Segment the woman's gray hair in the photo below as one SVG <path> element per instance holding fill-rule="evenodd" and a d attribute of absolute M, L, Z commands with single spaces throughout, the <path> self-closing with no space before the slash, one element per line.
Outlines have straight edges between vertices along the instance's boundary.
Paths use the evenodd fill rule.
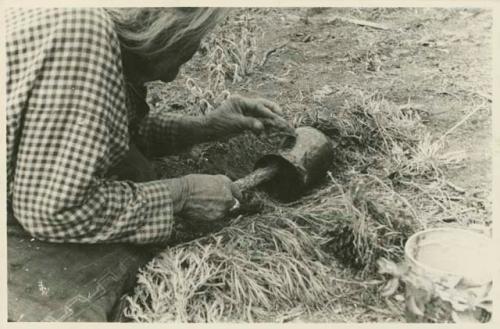
<path fill-rule="evenodd" d="M 128 51 L 147 58 L 153 58 L 162 54 L 166 51 L 174 47 L 178 50 L 189 45 L 192 42 L 199 42 L 206 33 L 215 26 L 218 21 L 224 16 L 226 9 L 210 7 L 211 8 L 202 8 L 194 7 L 190 8 L 170 7 L 149 7 L 147 8 L 104 8 L 113 21 L 122 47 Z"/>

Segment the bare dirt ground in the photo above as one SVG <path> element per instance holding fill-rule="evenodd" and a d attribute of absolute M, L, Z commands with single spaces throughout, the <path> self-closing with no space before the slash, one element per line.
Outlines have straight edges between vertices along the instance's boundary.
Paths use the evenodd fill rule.
<path fill-rule="evenodd" d="M 309 13 L 311 23 L 296 23 L 293 16 L 281 15 L 283 24 L 268 27 L 265 43 L 269 48 L 283 40 L 291 40 L 287 49 L 270 59 L 266 67 L 266 72 L 279 72 L 291 68 L 287 85 L 276 86 L 276 82 L 271 80 L 255 91 L 284 104 L 290 104 L 285 96 L 318 90 L 325 86 L 354 86 L 367 92 L 379 92 L 387 99 L 401 105 L 409 104 L 428 112 L 428 126 L 437 134 L 443 134 L 461 119 L 474 105 L 491 100 L 491 15 L 483 11 L 412 9 L 401 10 L 382 9 L 353 12 L 337 10 L 325 10 L 317 14 Z M 450 179 L 467 189 L 478 189 L 488 191 L 491 180 L 491 120 L 489 111 L 482 111 L 452 133 L 447 140 L 449 150 L 464 150 L 468 155 L 460 170 L 448 172 Z M 352 16 L 384 24 L 393 29 L 381 30 L 341 22 L 329 24 L 314 23 L 323 20 L 327 22 L 336 16 Z M 332 97 L 332 109 L 343 101 L 341 97 Z"/>
<path fill-rule="evenodd" d="M 334 8 L 315 8 L 285 9 L 267 8 L 238 10 L 229 15 L 244 20 L 255 40 L 255 60 L 240 80 L 233 83 L 229 74 L 224 89 L 232 94 L 259 95 L 277 102 L 283 108 L 286 118 L 297 125 L 313 122 L 325 131 L 337 145 L 340 160 L 332 165 L 331 172 L 334 183 L 326 182 L 311 193 L 326 203 L 336 182 L 345 187 L 358 175 L 377 175 L 409 200 L 426 227 L 449 225 L 489 228 L 491 224 L 491 108 L 492 64 L 491 39 L 492 17 L 490 11 L 477 9 L 381 8 L 352 9 Z M 370 106 L 374 118 L 383 106 L 416 116 L 431 141 L 439 141 L 440 149 L 434 149 L 435 143 L 416 143 L 415 150 L 404 170 L 417 173 L 408 180 L 394 178 L 396 171 L 383 173 L 393 167 L 388 165 L 399 151 L 394 147 L 389 152 L 355 161 L 358 150 L 371 150 L 371 135 L 354 137 L 335 133 L 340 129 L 331 122 L 347 109 L 353 110 Z M 371 266 L 371 274 L 359 275 L 344 267 L 342 262 L 333 266 L 343 273 L 343 280 L 353 280 L 359 283 L 341 288 L 345 298 L 323 307 L 310 307 L 297 299 L 285 317 L 261 305 L 265 316 L 237 316 L 231 320 L 316 321 L 362 322 L 367 321 L 405 321 L 400 299 L 381 298 L 377 287 L 372 287 L 369 280 L 376 276 Z M 189 153 L 157 160 L 157 166 L 165 178 L 193 172 L 222 173 L 236 180 L 248 173 L 259 156 L 276 148 L 275 140 L 246 136 L 221 143 L 196 148 Z M 202 50 L 186 67 L 176 82 L 169 85 L 152 83 L 149 101 L 153 109 L 183 113 L 200 114 L 200 97 L 193 99 L 193 90 L 186 87 L 190 78 L 201 86 L 206 86 L 214 69 L 208 67 L 210 51 Z M 135 319 L 141 321 L 158 321 L 180 319 L 177 315 L 167 316 L 138 314 L 136 309 Z M 300 207 L 273 204 L 272 213 L 307 210 L 306 201 Z M 239 24 L 225 23 L 215 34 L 223 35 Z M 213 321 L 207 314 L 199 317 L 179 317 L 188 321 Z M 373 140 L 373 154 L 377 154 L 375 143 L 387 144 L 382 132 L 381 140 Z M 444 191 L 444 181 L 447 187 L 446 198 L 439 199 L 436 191 Z M 428 199 L 411 198 L 418 192 Z M 421 165 L 417 158 L 422 154 L 426 155 Z M 179 236 L 181 242 L 194 237 Z M 363 145 L 353 148 L 356 139 Z M 431 175 L 422 166 L 438 173 Z M 163 312 L 174 312 L 172 308 L 165 308 Z M 376 24 L 368 27 L 367 21 Z M 398 184 L 408 185 L 400 189 Z"/>
<path fill-rule="evenodd" d="M 258 42 L 259 55 L 276 48 L 263 66 L 256 65 L 255 70 L 245 81 L 227 87 L 233 93 L 264 96 L 277 102 L 290 114 L 297 110 L 317 107 L 313 100 L 315 91 L 319 91 L 326 86 L 329 93 L 324 105 L 333 111 L 343 104 L 342 88 L 353 88 L 369 93 L 381 93 L 384 98 L 402 106 L 414 107 L 425 113 L 427 124 L 436 134 L 443 134 L 467 114 L 474 107 L 483 102 L 491 102 L 492 61 L 491 54 L 491 34 L 492 20 L 491 13 L 485 10 L 393 9 L 387 8 L 367 10 L 337 9 L 311 9 L 256 9 L 253 18 L 264 35 Z M 451 180 L 469 190 L 477 188 L 488 192 L 491 179 L 491 112 L 482 110 L 447 136 L 447 146 L 448 150 L 462 150 L 468 155 L 460 170 L 447 172 Z M 205 58 L 199 55 L 187 69 L 189 76 L 206 76 Z M 334 19 L 338 17 L 350 17 L 377 22 L 388 28 L 384 30 L 362 26 Z M 180 91 L 181 95 L 163 95 L 159 98 L 168 105 L 178 104 L 178 97 L 186 96 Z M 181 82 L 176 88 L 184 88 Z"/>

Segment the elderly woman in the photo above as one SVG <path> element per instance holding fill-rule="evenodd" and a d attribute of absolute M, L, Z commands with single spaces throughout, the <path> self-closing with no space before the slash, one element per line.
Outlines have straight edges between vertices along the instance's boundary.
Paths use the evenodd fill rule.
<path fill-rule="evenodd" d="M 194 55 L 202 38 L 222 16 L 224 10 L 213 8 L 44 9 L 9 9 L 6 16 L 7 82 L 7 184 L 9 217 L 33 237 L 46 242 L 88 244 L 118 242 L 145 244 L 167 241 L 172 231 L 174 217 L 198 221 L 209 221 L 225 217 L 241 195 L 228 177 L 221 175 L 190 175 L 173 179 L 157 180 L 145 156 L 159 156 L 182 150 L 197 143 L 217 140 L 249 130 L 258 132 L 267 127 L 287 128 L 287 124 L 279 115 L 278 105 L 263 99 L 231 98 L 206 116 L 173 116 L 166 113 L 148 113 L 144 83 L 153 80 L 171 81 L 175 78 L 180 67 Z M 17 247 L 20 240 L 9 240 L 9 271 L 18 268 L 10 263 L 17 262 L 33 273 L 40 267 L 40 275 L 54 271 L 48 279 L 60 276 L 57 284 L 80 272 L 61 277 L 69 266 L 41 265 L 40 261 L 56 259 L 61 251 L 69 253 L 64 257 L 80 264 L 87 262 L 99 263 L 89 249 L 54 248 L 52 244 L 44 244 L 35 248 Z M 9 298 L 26 299 L 24 290 L 17 294 L 9 289 Z M 20 280 L 25 273 L 21 271 L 16 275 L 9 275 L 10 280 Z M 123 253 L 107 261 L 127 259 Z M 44 281 L 37 282 L 40 292 Z M 17 285 L 8 281 L 11 288 Z M 73 288 L 68 284 L 64 291 Z"/>
<path fill-rule="evenodd" d="M 108 242 L 130 242 L 140 244 L 165 241 L 171 233 L 174 216 L 201 221 L 221 219 L 235 203 L 240 193 L 226 176 L 218 175 L 189 175 L 174 179 L 156 180 L 144 155 L 159 156 L 178 151 L 197 143 L 216 140 L 248 130 L 259 131 L 266 125 L 281 127 L 286 126 L 276 104 L 262 99 L 232 98 L 207 116 L 174 116 L 164 113 L 149 114 L 145 100 L 146 90 L 143 83 L 154 80 L 172 81 L 183 64 L 194 55 L 202 38 L 217 22 L 224 10 L 213 8 L 132 8 L 128 9 L 86 9 L 12 10 L 7 15 L 7 136 L 8 198 L 15 218 L 33 236 L 44 241 L 85 243 Z"/>

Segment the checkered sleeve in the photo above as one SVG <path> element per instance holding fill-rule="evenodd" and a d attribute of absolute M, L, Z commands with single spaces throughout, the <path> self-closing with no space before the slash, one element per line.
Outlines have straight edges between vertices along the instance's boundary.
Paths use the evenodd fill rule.
<path fill-rule="evenodd" d="M 143 152 L 150 156 L 162 156 L 179 152 L 195 144 L 205 141 L 209 141 L 209 137 L 204 131 L 204 127 L 199 117 L 173 114 L 165 111 L 157 110 L 149 113 L 139 124 L 137 138 L 137 142 Z"/>
<path fill-rule="evenodd" d="M 139 244 L 165 241 L 170 236 L 173 223 L 173 208 L 167 181 L 140 183 L 107 180 L 106 175 L 109 168 L 118 163 L 127 151 L 129 139 L 127 112 L 119 43 L 113 29 L 112 23 L 102 9 L 16 9 L 7 13 L 7 62 L 8 190 L 15 216 L 27 231 L 39 239 L 54 242 L 94 243 L 99 242 L 130 242 Z"/>

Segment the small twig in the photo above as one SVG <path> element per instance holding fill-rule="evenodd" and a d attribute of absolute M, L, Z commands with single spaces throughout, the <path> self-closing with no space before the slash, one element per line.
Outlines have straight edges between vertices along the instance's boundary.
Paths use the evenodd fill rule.
<path fill-rule="evenodd" d="M 365 26 L 377 29 L 386 30 L 392 29 L 388 26 L 381 24 L 368 21 L 364 20 L 355 19 L 342 17 L 336 17 L 327 23 L 331 23 L 337 20 L 343 21 L 362 26 Z"/>
<path fill-rule="evenodd" d="M 339 282 L 350 284 L 354 284 L 363 286 L 378 285 L 384 282 L 385 281 L 379 280 L 374 280 L 367 282 L 357 281 L 342 279 L 334 277 L 332 277 L 332 280 Z"/>
<path fill-rule="evenodd" d="M 446 136 L 450 134 L 460 126 L 464 123 L 473 115 L 481 109 L 483 109 L 483 107 L 485 103 L 483 102 L 482 104 L 477 107 L 473 109 L 468 113 L 458 122 L 440 137 L 439 141 L 442 142 Z"/>
<path fill-rule="evenodd" d="M 446 180 L 443 182 L 448 186 L 452 188 L 454 190 L 459 193 L 463 194 L 467 191 L 465 189 L 458 186 Z"/>
<path fill-rule="evenodd" d="M 260 66 L 264 66 L 268 59 L 271 54 L 284 47 L 288 44 L 288 41 L 287 41 L 276 47 L 272 48 L 265 53 L 263 59 L 260 64 Z"/>

